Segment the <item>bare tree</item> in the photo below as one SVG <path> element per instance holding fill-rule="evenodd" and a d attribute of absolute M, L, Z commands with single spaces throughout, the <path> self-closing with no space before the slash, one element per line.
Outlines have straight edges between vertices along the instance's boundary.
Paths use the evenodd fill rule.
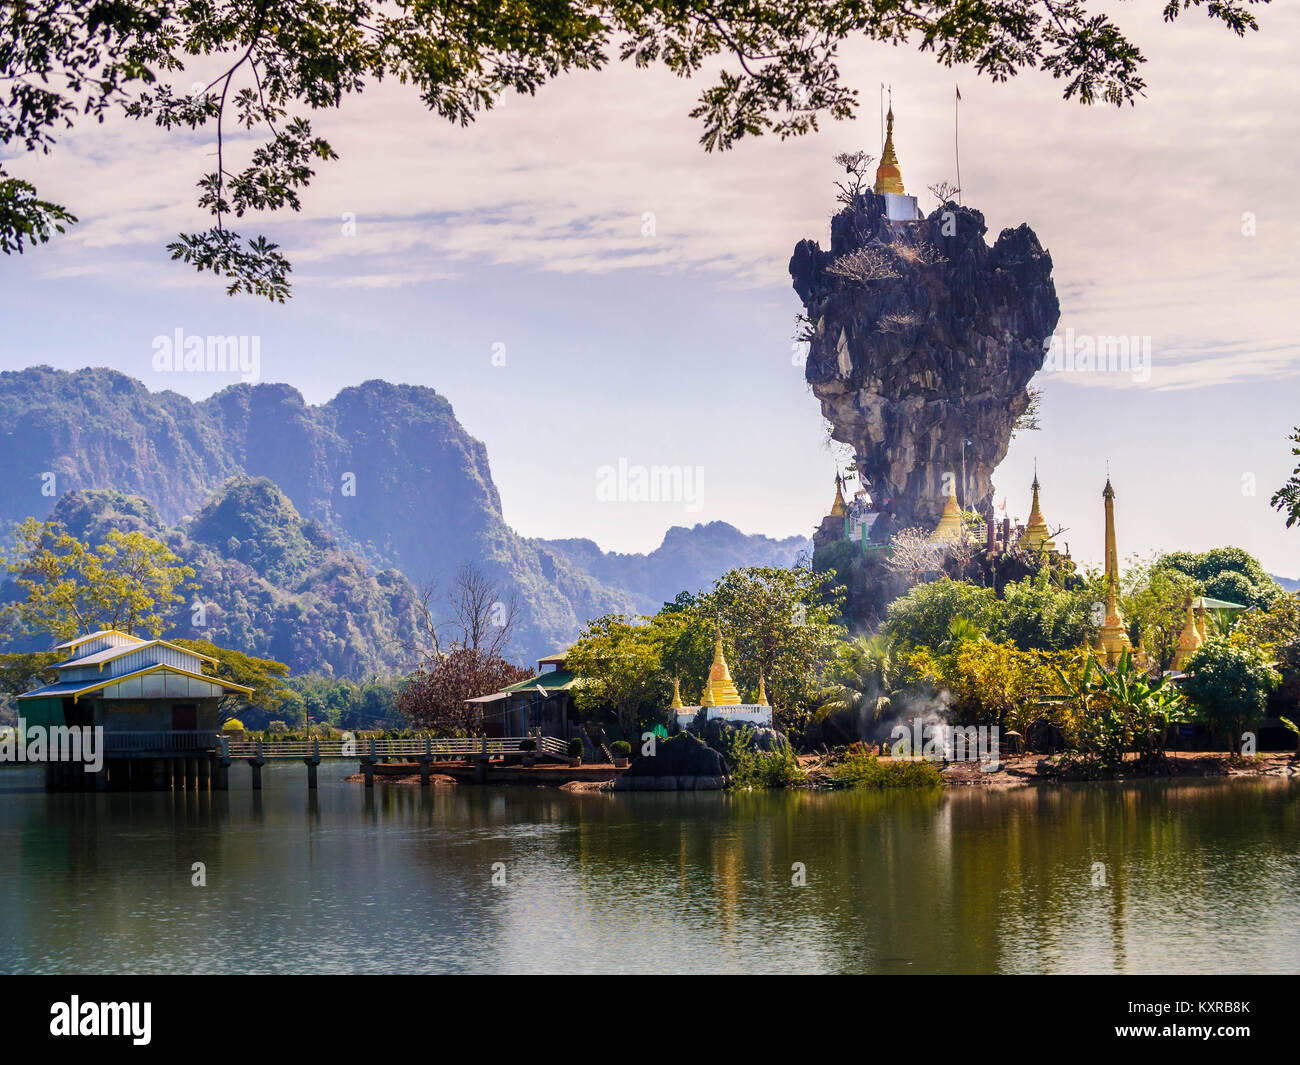
<path fill-rule="evenodd" d="M 839 256 L 826 268 L 828 273 L 852 281 L 863 283 L 871 281 L 898 278 L 901 274 L 892 256 L 879 247 L 865 246 Z"/>
<path fill-rule="evenodd" d="M 867 183 L 871 165 L 875 157 L 860 150 L 855 152 L 841 153 L 834 157 L 834 162 L 845 170 L 846 180 L 836 182 L 838 201 L 851 206 L 860 194 Z"/>
<path fill-rule="evenodd" d="M 434 606 L 437 600 L 437 582 L 431 579 L 418 585 L 415 606 L 417 617 L 415 642 L 402 640 L 402 649 L 424 669 L 430 668 L 443 658 L 442 633 L 445 623 L 439 621 Z"/>
<path fill-rule="evenodd" d="M 1020 432 L 1027 431 L 1035 431 L 1041 429 L 1040 418 L 1041 401 L 1043 396 L 1043 388 L 1031 387 L 1028 391 L 1029 401 L 1024 412 L 1013 422 L 1012 439 Z"/>
<path fill-rule="evenodd" d="M 960 194 L 961 189 L 955 185 L 945 180 L 929 185 L 927 190 L 936 198 L 938 207 L 942 207 L 951 202 L 955 201 Z"/>
<path fill-rule="evenodd" d="M 508 643 L 520 612 L 517 594 L 513 591 L 507 596 L 493 579 L 472 564 L 467 562 L 460 565 L 448 597 L 458 635 L 458 646 L 485 653 L 490 657 L 498 656 Z"/>

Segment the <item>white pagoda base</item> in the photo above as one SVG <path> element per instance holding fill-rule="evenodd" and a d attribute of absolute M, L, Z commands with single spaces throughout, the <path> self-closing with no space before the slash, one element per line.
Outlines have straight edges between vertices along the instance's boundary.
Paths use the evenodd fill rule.
<path fill-rule="evenodd" d="M 736 704 L 732 705 L 702 707 L 698 706 L 681 708 L 676 711 L 678 727 L 685 727 L 693 722 L 701 709 L 705 710 L 705 720 L 723 719 L 738 724 L 750 724 L 766 727 L 772 727 L 772 709 L 770 705 L 750 704 Z"/>

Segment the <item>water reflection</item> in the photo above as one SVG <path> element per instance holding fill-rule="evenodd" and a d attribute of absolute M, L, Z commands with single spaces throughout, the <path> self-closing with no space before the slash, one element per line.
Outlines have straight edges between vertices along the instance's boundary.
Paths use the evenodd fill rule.
<path fill-rule="evenodd" d="M 377 788 L 371 795 L 321 768 L 321 790 L 309 795 L 299 766 L 267 768 L 261 794 L 236 775 L 228 794 L 47 794 L 24 789 L 17 770 L 0 777 L 0 959 L 6 971 L 479 971 L 930 972 L 1293 971 L 1300 953 L 1300 787 L 1274 780 L 1075 786 L 996 792 L 726 794 L 694 793 L 568 794 L 547 789 Z M 192 886 L 192 865 L 205 863 L 207 886 Z M 806 885 L 795 886 L 796 862 L 806 871 Z"/>

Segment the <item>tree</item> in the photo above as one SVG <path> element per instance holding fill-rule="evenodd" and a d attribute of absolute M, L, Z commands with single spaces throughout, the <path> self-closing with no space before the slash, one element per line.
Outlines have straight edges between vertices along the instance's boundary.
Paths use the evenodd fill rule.
<path fill-rule="evenodd" d="M 1243 733 L 1254 731 L 1263 720 L 1269 693 L 1278 685 L 1280 677 L 1259 648 L 1233 642 L 1222 636 L 1215 636 L 1199 649 L 1187 663 L 1186 670 L 1190 674 L 1183 682 L 1183 690 L 1188 701 L 1203 714 L 1212 729 L 1227 734 L 1232 751 L 1241 751 Z"/>
<path fill-rule="evenodd" d="M 437 582 L 430 580 L 418 586 L 416 604 L 418 642 L 406 644 L 405 648 L 428 672 L 450 652 L 461 648 L 483 652 L 484 662 L 503 657 L 520 614 L 518 599 L 514 592 L 506 594 L 495 581 L 471 563 L 465 561 L 458 569 L 451 588 L 446 597 L 446 610 L 451 617 L 439 616 Z"/>
<path fill-rule="evenodd" d="M 988 627 L 990 637 L 997 641 L 1009 641 L 1022 650 L 1068 650 L 1080 647 L 1094 634 L 1096 628 L 1090 623 L 1089 612 L 1093 594 L 1086 588 L 1068 590 L 1053 586 L 1048 568 L 1044 567 L 1033 577 L 1009 583 L 1003 588 L 1003 598 L 995 606 Z"/>
<path fill-rule="evenodd" d="M 936 199 L 938 207 L 942 208 L 951 202 L 955 201 L 962 191 L 953 183 L 944 180 L 928 185 L 928 190 Z"/>
<path fill-rule="evenodd" d="M 936 648 L 948 637 L 954 618 L 966 618 L 981 632 L 987 632 L 996 607 L 996 596 L 993 589 L 943 577 L 938 580 L 916 586 L 890 604 L 886 615 L 885 631 L 907 646 Z"/>
<path fill-rule="evenodd" d="M 742 697 L 756 698 L 761 675 L 774 712 L 774 720 L 787 730 L 801 728 L 818 703 L 818 674 L 845 633 L 834 621 L 842 607 L 843 589 L 833 588 L 830 575 L 801 568 L 747 567 L 730 570 L 715 581 L 712 591 L 701 597 L 699 611 L 702 618 L 719 624 L 732 652 L 728 661 Z"/>
<path fill-rule="evenodd" d="M 838 201 L 847 205 L 854 204 L 869 181 L 870 167 L 875 157 L 860 150 L 837 154 L 834 158 L 834 162 L 843 169 L 846 175 L 845 181 L 836 182 Z"/>
<path fill-rule="evenodd" d="M 580 678 L 573 690 L 575 705 L 579 711 L 590 713 L 609 711 L 614 713 L 625 736 L 634 734 L 644 714 L 668 706 L 668 700 L 662 668 L 661 650 L 655 632 L 646 621 L 612 613 L 589 622 L 577 641 L 566 653 L 566 667 Z"/>
<path fill-rule="evenodd" d="M 1148 654 L 1162 670 L 1171 667 L 1185 622 L 1187 600 L 1199 592 L 1199 583 L 1184 571 L 1132 559 L 1123 576 L 1122 611 L 1131 628 L 1143 636 Z"/>
<path fill-rule="evenodd" d="M 1156 559 L 1154 568 L 1178 571 L 1198 581 L 1205 595 L 1248 606 L 1266 607 L 1282 594 L 1282 590 L 1253 555 L 1241 548 L 1226 546 L 1199 553 L 1182 551 L 1165 553 Z"/>
<path fill-rule="evenodd" d="M 220 679 L 253 689 L 252 695 L 223 698 L 219 707 L 222 721 L 230 719 L 245 706 L 268 710 L 276 709 L 285 701 L 290 691 L 284 680 L 291 670 L 287 664 L 271 659 L 258 658 L 233 649 L 220 647 L 207 640 L 175 639 L 174 644 L 217 660 L 212 674 Z"/>
<path fill-rule="evenodd" d="M 1286 526 L 1289 528 L 1300 523 L 1300 465 L 1297 465 L 1287 482 L 1270 497 L 1270 505 L 1286 516 Z M 1289 439 L 1295 446 L 1290 450 L 1293 456 L 1300 457 L 1300 427 L 1297 427 Z"/>
<path fill-rule="evenodd" d="M 842 712 L 852 714 L 857 718 L 860 729 L 868 721 L 878 721 L 890 713 L 904 692 L 903 664 L 898 656 L 896 642 L 884 634 L 868 638 L 858 638 L 839 645 L 828 669 L 830 684 L 821 691 L 822 701 L 814 716 L 820 721 L 833 713 Z"/>
<path fill-rule="evenodd" d="M 195 573 L 163 543 L 143 533 L 110 531 L 104 542 L 92 548 L 67 532 L 56 522 L 43 522 L 30 518 L 14 527 L 14 547 L 4 564 L 27 597 L 9 607 L 20 629 L 33 634 L 50 634 L 59 642 L 98 629 L 118 629 L 132 634 L 139 628 L 156 637 L 162 632 L 169 609 L 184 599 L 178 592 Z"/>
<path fill-rule="evenodd" d="M 659 62 L 679 77 L 717 71 L 690 115 L 702 121 L 705 150 L 725 150 L 744 137 L 771 133 L 784 138 L 816 131 L 822 118 L 846 119 L 856 111 L 857 91 L 843 84 L 836 56 L 842 40 L 857 37 L 894 45 L 910 39 L 944 65 L 967 64 L 998 82 L 1027 69 L 1042 69 L 1064 83 L 1064 98 L 1121 105 L 1144 93 L 1143 54 L 1106 15 L 1092 13 L 1086 0 L 1010 0 L 997 4 L 955 4 L 948 0 L 869 0 L 854 4 L 780 0 L 737 4 L 603 0 L 581 6 L 544 0 L 337 0 L 213 0 L 199 5 L 168 0 L 34 0 L 0 6 L 0 68 L 5 84 L 0 121 L 0 144 L 49 153 L 58 131 L 115 109 L 180 136 L 215 125 L 216 165 L 198 180 L 198 207 L 213 218 L 210 229 L 180 234 L 169 246 L 173 259 L 228 279 L 227 290 L 285 300 L 291 265 L 276 244 L 259 235 L 245 240 L 229 223 L 252 211 L 296 210 L 318 164 L 337 158 L 329 142 L 316 135 L 304 112 L 338 108 L 346 98 L 385 78 L 412 85 L 432 113 L 464 127 L 508 92 L 531 95 L 565 71 L 603 69 L 614 54 L 643 68 Z M 22 250 L 24 241 L 42 241 L 73 219 L 64 207 L 39 199 L 33 186 L 0 173 L 0 251 Z M 1166 0 L 1166 22 L 1194 5 L 1239 36 L 1258 27 L 1244 0 Z M 240 165 L 225 135 L 232 122 L 263 137 Z M 220 65 L 213 81 L 190 89 L 181 86 L 206 59 Z"/>
<path fill-rule="evenodd" d="M 533 673 L 482 648 L 457 647 L 444 655 L 426 670 L 422 669 L 406 681 L 399 693 L 396 708 L 417 727 L 434 730 L 447 735 L 468 735 L 480 726 L 483 713 L 481 706 L 467 701 L 531 678 Z"/>

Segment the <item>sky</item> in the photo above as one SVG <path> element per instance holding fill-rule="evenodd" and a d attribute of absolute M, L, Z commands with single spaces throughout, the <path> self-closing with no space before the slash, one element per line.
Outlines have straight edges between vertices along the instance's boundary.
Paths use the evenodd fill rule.
<path fill-rule="evenodd" d="M 1040 431 L 1019 434 L 995 476 L 996 498 L 1023 520 L 1036 458 L 1046 519 L 1081 562 L 1102 561 L 1102 488 L 1108 471 L 1115 487 L 1120 555 L 1238 544 L 1280 576 L 1300 577 L 1300 538 L 1267 503 L 1295 466 L 1286 437 L 1300 422 L 1300 227 L 1292 188 L 1300 162 L 1300 8 L 1284 4 L 1258 10 L 1262 30 L 1241 41 L 1194 10 L 1166 27 L 1155 4 L 1120 4 L 1112 13 L 1146 53 L 1147 95 L 1125 109 L 1065 102 L 1051 77 L 1030 71 L 1002 85 L 910 49 L 848 42 L 841 69 L 863 96 L 859 117 L 789 141 L 750 139 L 728 153 L 706 154 L 689 111 L 706 83 L 624 66 L 564 77 L 459 129 L 425 112 L 413 92 L 388 82 L 313 120 L 342 158 L 321 166 L 297 216 L 241 222 L 281 243 L 293 263 L 294 297 L 285 305 L 225 293 L 220 281 L 169 261 L 163 246 L 179 232 L 205 228 L 193 184 L 212 164 L 212 135 L 168 135 L 122 118 L 75 130 L 46 158 L 9 155 L 5 166 L 81 219 L 55 243 L 0 261 L 0 368 L 106 366 L 198 399 L 238 381 L 237 375 L 155 372 L 154 338 L 183 332 L 258 337 L 261 380 L 289 382 L 314 404 L 370 377 L 429 386 L 448 397 L 466 430 L 485 442 L 507 521 L 524 536 L 590 538 L 609 551 L 653 550 L 669 526 L 724 519 L 749 533 L 809 536 L 831 504 L 836 466 L 844 461 L 804 380 L 787 261 L 800 238 L 828 241 L 838 151 L 879 152 L 878 86 L 891 84 L 902 179 L 929 211 L 928 184 L 955 180 L 954 85 L 961 85 L 960 161 L 964 203 L 985 213 L 991 242 L 1002 228 L 1028 222 L 1051 253 L 1062 312 L 1057 335 L 1150 337 L 1151 374 L 1045 369 L 1033 382 L 1044 390 Z M 692 491 L 666 503 L 610 498 L 601 471 L 620 464 L 688 469 Z"/>

